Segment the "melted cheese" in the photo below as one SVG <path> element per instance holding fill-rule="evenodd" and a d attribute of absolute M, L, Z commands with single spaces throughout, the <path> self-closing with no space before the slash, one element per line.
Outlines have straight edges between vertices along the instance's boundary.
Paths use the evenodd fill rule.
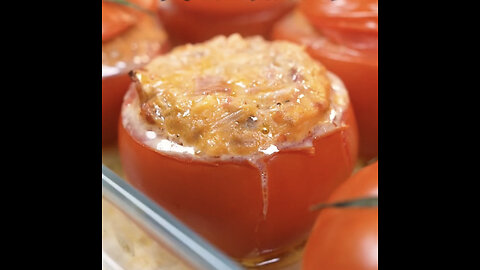
<path fill-rule="evenodd" d="M 227 37 L 220 36 L 204 43 L 179 47 L 168 54 L 157 57 L 142 69 L 132 72 L 139 98 L 138 106 L 139 116 L 149 127 L 147 137 L 160 139 L 164 143 L 177 145 L 176 151 L 195 155 L 212 157 L 225 156 L 243 156 L 261 153 L 268 154 L 276 152 L 282 145 L 300 143 L 312 135 L 316 127 L 333 124 L 332 113 L 337 111 L 332 108 L 345 101 L 345 95 L 332 95 L 331 81 L 325 68 L 307 55 L 303 48 L 291 43 L 278 41 L 268 42 L 259 37 L 244 39 L 238 35 Z"/>

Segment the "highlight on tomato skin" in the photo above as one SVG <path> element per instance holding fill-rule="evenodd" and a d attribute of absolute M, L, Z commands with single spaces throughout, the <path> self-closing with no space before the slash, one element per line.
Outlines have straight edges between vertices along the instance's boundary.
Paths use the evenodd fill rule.
<path fill-rule="evenodd" d="M 148 196 L 171 212 L 190 227 L 229 255 L 240 260 L 256 260 L 260 257 L 276 256 L 295 246 L 304 243 L 317 214 L 308 210 L 309 205 L 327 198 L 332 190 L 350 175 L 356 162 L 357 148 L 357 134 L 355 120 L 352 109 L 348 108 L 344 113 L 344 118 L 347 128 L 318 139 L 314 143 L 315 155 L 302 151 L 282 151 L 265 160 L 268 177 L 268 213 L 263 218 L 262 187 L 261 173 L 248 162 L 230 162 L 210 163 L 178 158 L 161 153 L 139 142 L 119 121 L 119 147 L 122 163 L 128 180 Z M 135 90 L 126 95 L 124 106 L 131 102 L 136 94 Z"/>
<path fill-rule="evenodd" d="M 314 270 L 318 269 L 333 270 L 340 269 L 363 270 L 374 270 L 378 269 L 378 208 L 326 208 L 321 210 L 316 220 L 311 234 L 308 239 L 304 252 L 302 264 L 302 270 Z M 366 167 L 365 167 L 351 177 L 335 190 L 328 200 L 328 202 L 336 202 L 369 197 L 378 197 L 378 161 Z"/>
<path fill-rule="evenodd" d="M 131 81 L 127 74 L 130 69 L 135 67 L 139 67 L 145 60 L 163 52 L 167 51 L 169 46 L 166 35 L 163 29 L 152 15 L 154 16 L 157 2 L 154 0 L 131 0 L 130 2 L 146 10 L 144 11 L 135 9 L 131 7 L 108 1 L 102 1 L 102 145 L 114 143 L 117 136 L 117 129 L 120 110 L 123 97 Z M 137 63 L 136 58 L 142 58 L 142 63 Z"/>
<path fill-rule="evenodd" d="M 164 1 L 159 3 L 157 11 L 160 19 L 166 30 L 173 44 L 178 45 L 188 43 L 196 43 L 205 41 L 217 35 L 229 35 L 234 33 L 238 33 L 245 37 L 249 36 L 260 35 L 267 39 L 274 23 L 285 15 L 294 8 L 296 1 L 279 1 L 274 5 L 262 10 L 246 12 L 240 12 L 233 14 L 227 14 L 222 12 L 214 13 L 192 11 L 188 8 L 181 9 L 175 2 Z M 204 3 L 202 2 L 189 2 L 179 1 L 188 7 L 191 3 Z M 248 6 L 256 3 L 256 1 L 248 4 Z"/>
<path fill-rule="evenodd" d="M 305 45 L 308 52 L 312 57 L 316 59 L 341 78 L 347 87 L 354 109 L 359 128 L 360 138 L 360 157 L 366 161 L 378 155 L 378 51 L 374 49 L 362 50 L 349 47 L 332 41 L 321 32 L 314 28 L 299 10 L 296 10 L 279 21 L 274 26 L 271 35 L 272 40 L 287 40 L 299 44 Z"/>

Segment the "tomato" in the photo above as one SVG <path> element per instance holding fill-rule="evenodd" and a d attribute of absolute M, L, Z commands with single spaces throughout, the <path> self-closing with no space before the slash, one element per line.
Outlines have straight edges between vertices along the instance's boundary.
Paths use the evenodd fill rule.
<path fill-rule="evenodd" d="M 328 208 L 321 210 L 305 248 L 303 258 L 302 270 L 315 270 L 319 269 L 330 270 L 344 269 L 355 270 L 371 270 L 378 269 L 378 208 Z M 340 186 L 331 196 L 328 201 L 333 202 L 369 197 L 378 197 L 378 161 L 359 171 Z"/>
<path fill-rule="evenodd" d="M 295 2 L 290 0 L 173 0 L 174 4 L 180 8 L 184 10 L 197 12 L 212 15 L 225 15 L 242 14 L 261 11 L 275 6 L 280 5 L 286 2 Z"/>
<path fill-rule="evenodd" d="M 319 61 L 331 71 L 338 75 L 345 83 L 351 99 L 359 127 L 360 141 L 360 157 L 367 160 L 377 156 L 378 152 L 378 51 L 373 49 L 371 50 L 361 50 L 352 48 L 332 41 L 314 29 L 300 12 L 296 11 L 276 23 L 272 32 L 272 39 L 286 40 L 305 45 L 310 55 Z"/>
<path fill-rule="evenodd" d="M 159 3 L 158 12 L 159 16 L 169 36 L 175 44 L 194 43 L 205 41 L 217 35 L 229 35 L 237 32 L 243 36 L 261 35 L 267 37 L 274 23 L 293 8 L 294 3 L 290 1 L 283 2 L 268 9 L 261 11 L 248 13 L 236 14 L 225 17 L 225 14 L 213 15 L 206 13 L 194 13 L 188 10 L 184 10 L 167 1 Z M 192 2 L 186 2 L 186 6 Z"/>
<path fill-rule="evenodd" d="M 317 25 L 321 28 L 326 25 L 335 26 L 342 28 L 349 28 L 364 31 L 378 31 L 378 0 L 338 0 L 334 1 L 328 0 L 301 0 L 299 7 L 306 16 L 310 18 L 313 24 Z"/>
<path fill-rule="evenodd" d="M 104 42 L 109 40 L 120 34 L 136 23 L 142 14 L 137 10 L 131 7 L 106 1 L 102 1 L 102 41 Z M 155 11 L 155 0 L 130 0 L 128 1 L 148 10 Z"/>
<path fill-rule="evenodd" d="M 131 81 L 127 73 L 133 68 L 140 66 L 135 61 L 135 57 L 139 54 L 144 58 L 150 58 L 167 50 L 168 46 L 165 33 L 156 20 L 146 13 L 133 8 L 110 2 L 102 1 L 102 144 L 107 144 L 116 141 L 118 121 L 123 96 L 126 92 Z M 132 3 L 151 11 L 156 9 L 156 1 L 152 0 L 131 0 Z M 123 66 L 117 67 L 120 62 Z"/>
<path fill-rule="evenodd" d="M 305 14 L 311 23 L 325 35 L 336 42 L 344 44 L 352 47 L 361 49 L 370 48 L 377 49 L 378 31 L 378 0 L 339 0 L 335 1 L 327 0 L 302 0 L 299 6 L 301 11 Z"/>
<path fill-rule="evenodd" d="M 313 151 L 304 150 L 283 150 L 265 157 L 262 161 L 263 170 L 245 160 L 232 161 L 228 160 L 211 161 L 199 160 L 158 151 L 139 141 L 131 131 L 119 123 L 119 152 L 126 178 L 137 188 L 173 214 L 191 228 L 232 257 L 247 265 L 254 265 L 269 258 L 277 258 L 293 247 L 303 244 L 315 220 L 316 213 L 308 210 L 309 206 L 319 201 L 326 200 L 332 191 L 351 174 L 356 161 L 357 151 L 357 135 L 355 117 L 349 105 L 340 117 L 345 126 L 313 140 Z M 133 86 L 124 99 L 124 109 L 138 97 Z"/>
<path fill-rule="evenodd" d="M 131 26 L 136 23 L 137 19 L 135 15 L 128 11 L 130 9 L 119 5 L 108 2 L 102 2 L 102 41 L 106 41 L 118 35 L 127 29 Z"/>

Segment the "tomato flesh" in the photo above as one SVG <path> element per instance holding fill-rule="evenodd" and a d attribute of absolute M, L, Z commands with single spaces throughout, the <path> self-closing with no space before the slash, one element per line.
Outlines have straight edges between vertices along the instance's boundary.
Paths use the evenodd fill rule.
<path fill-rule="evenodd" d="M 157 151 L 136 139 L 129 130 L 119 123 L 119 148 L 121 160 L 128 181 L 173 214 L 191 228 L 232 257 L 244 261 L 276 257 L 287 249 L 300 244 L 306 239 L 317 214 L 309 211 L 309 206 L 316 202 L 325 200 L 336 187 L 350 175 L 356 162 L 357 150 L 357 135 L 356 124 L 352 109 L 348 107 L 344 112 L 342 118 L 346 127 L 313 140 L 314 152 L 302 150 L 282 150 L 262 160 L 263 169 L 246 161 L 222 161 L 210 162 L 180 157 Z M 124 107 L 135 99 L 136 93 L 132 87 L 124 101 Z M 266 174 L 266 178 L 262 178 L 262 172 Z"/>
<path fill-rule="evenodd" d="M 378 51 L 374 50 L 356 50 L 332 41 L 314 29 L 300 12 L 297 11 L 290 14 L 278 22 L 274 27 L 272 33 L 272 38 L 276 40 L 286 40 L 305 45 L 308 52 L 311 56 L 319 61 L 331 71 L 339 76 L 345 84 L 352 102 L 359 128 L 360 140 L 360 157 L 367 160 L 377 156 L 378 152 Z"/>

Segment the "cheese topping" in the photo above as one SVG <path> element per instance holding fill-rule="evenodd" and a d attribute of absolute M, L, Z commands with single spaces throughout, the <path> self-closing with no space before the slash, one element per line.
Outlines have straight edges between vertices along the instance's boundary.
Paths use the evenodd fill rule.
<path fill-rule="evenodd" d="M 138 93 L 140 116 L 149 127 L 146 138 L 163 138 L 160 143 L 176 145 L 179 152 L 212 157 L 226 156 L 243 156 L 261 153 L 268 154 L 276 152 L 283 145 L 302 142 L 313 133 L 316 127 L 333 123 L 332 114 L 333 108 L 345 101 L 345 95 L 332 94 L 332 85 L 326 69 L 307 54 L 301 46 L 282 41 L 268 42 L 259 37 L 244 39 L 238 35 L 227 37 L 220 36 L 201 44 L 189 45 L 178 47 L 168 54 L 157 57 L 142 69 L 131 73 Z"/>

